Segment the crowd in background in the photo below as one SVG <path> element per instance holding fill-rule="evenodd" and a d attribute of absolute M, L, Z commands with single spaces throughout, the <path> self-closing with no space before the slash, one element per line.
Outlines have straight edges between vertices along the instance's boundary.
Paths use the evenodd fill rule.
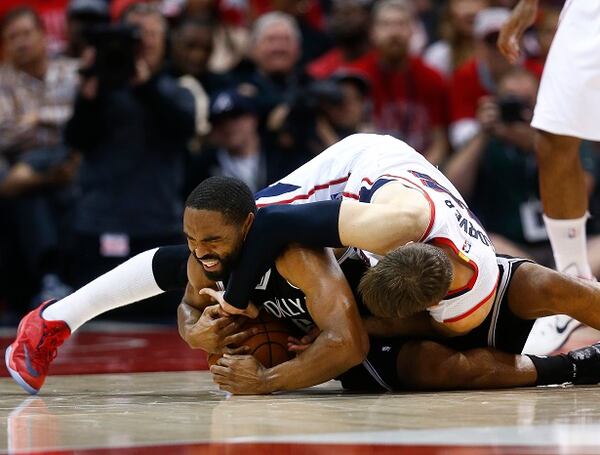
<path fill-rule="evenodd" d="M 5 0 L 1 6 L 0 107 L 0 324 L 13 323 L 24 311 L 48 298 L 59 298 L 139 252 L 158 246 L 182 242 L 181 215 L 186 194 L 204 178 L 214 175 L 234 176 L 257 190 L 277 180 L 344 137 L 357 132 L 385 133 L 403 139 L 441 169 L 462 193 L 487 228 L 499 252 L 532 258 L 552 267 L 552 256 L 541 216 L 537 169 L 530 120 L 543 67 L 563 2 L 545 2 L 533 28 L 525 35 L 523 59 L 515 67 L 502 58 L 495 46 L 498 32 L 515 1 L 505 0 L 169 0 L 144 2 L 128 0 Z M 600 200 L 600 155 L 597 144 L 584 143 L 581 150 L 590 196 L 589 248 L 593 271 L 600 276 Z"/>

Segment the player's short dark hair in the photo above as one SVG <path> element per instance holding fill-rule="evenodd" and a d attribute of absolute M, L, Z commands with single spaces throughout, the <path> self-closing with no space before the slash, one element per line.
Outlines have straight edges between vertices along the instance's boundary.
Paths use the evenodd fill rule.
<path fill-rule="evenodd" d="M 42 20 L 38 13 L 32 8 L 27 6 L 18 6 L 7 11 L 0 22 L 0 34 L 3 34 L 8 26 L 14 22 L 22 17 L 31 17 L 36 27 L 41 30 L 44 30 L 44 25 Z"/>
<path fill-rule="evenodd" d="M 411 243 L 392 251 L 383 257 L 376 266 L 369 269 L 362 277 L 358 289 L 364 303 L 373 315 L 388 318 L 410 316 L 440 302 L 448 292 L 453 276 L 452 264 L 442 249 L 431 245 L 420 243 Z"/>
<path fill-rule="evenodd" d="M 227 221 L 233 224 L 242 224 L 250 213 L 256 213 L 257 209 L 253 193 L 247 185 L 240 180 L 234 178 L 218 176 L 216 176 L 205 179 L 189 194 L 184 207 L 200 210 L 216 211 L 221 213 Z"/>

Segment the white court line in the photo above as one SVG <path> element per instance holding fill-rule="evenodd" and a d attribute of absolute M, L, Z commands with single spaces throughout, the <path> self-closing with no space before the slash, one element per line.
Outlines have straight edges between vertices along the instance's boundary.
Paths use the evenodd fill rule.
<path fill-rule="evenodd" d="M 396 430 L 375 432 L 371 431 L 361 432 L 282 435 L 278 436 L 242 437 L 226 439 L 229 443 L 265 442 L 355 444 L 406 445 L 459 445 L 510 446 L 546 446 L 551 447 L 590 446 L 590 448 L 600 448 L 600 424 L 580 425 L 557 424 L 556 425 L 519 426 L 469 427 L 445 428 L 421 430 Z"/>
<path fill-rule="evenodd" d="M 448 446 L 529 446 L 565 449 L 576 446 L 581 454 L 598 454 L 600 445 L 600 424 L 592 425 L 549 425 L 522 427 L 515 426 L 493 427 L 467 427 L 421 430 L 398 430 L 375 432 L 371 431 L 359 432 L 312 434 L 299 434 L 267 437 L 263 436 L 228 438 L 197 438 L 162 441 L 146 444 L 128 443 L 118 439 L 106 441 L 102 444 L 66 444 L 59 447 L 53 446 L 9 450 L 9 453 L 34 453 L 57 450 L 116 449 L 121 448 L 168 447 L 173 445 L 216 444 L 267 443 L 289 443 L 303 445 L 317 444 L 372 445 L 420 445 L 433 446 L 437 445 Z M 0 453 L 8 453 L 1 449 Z"/>

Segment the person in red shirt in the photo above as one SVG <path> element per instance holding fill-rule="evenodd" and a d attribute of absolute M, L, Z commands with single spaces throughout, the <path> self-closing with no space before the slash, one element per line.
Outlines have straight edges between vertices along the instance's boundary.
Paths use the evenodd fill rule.
<path fill-rule="evenodd" d="M 454 73 L 450 85 L 450 127 L 449 134 L 450 142 L 455 149 L 461 148 L 479 133 L 479 124 L 475 117 L 480 102 L 488 96 L 495 94 L 498 82 L 510 71 L 513 66 L 503 58 L 496 47 L 496 43 L 501 26 L 509 19 L 510 11 L 504 8 L 488 8 L 479 12 L 476 17 L 474 26 L 475 50 L 475 56 L 457 69 Z M 543 66 L 540 62 L 532 59 L 526 59 L 521 64 L 539 78 L 541 74 Z"/>
<path fill-rule="evenodd" d="M 337 45 L 331 50 L 311 62 L 307 67 L 308 74 L 317 79 L 327 78 L 343 66 L 353 63 L 367 53 L 370 48 L 370 42 L 364 38 L 369 34 L 371 0 L 334 0 L 329 28 Z"/>
<path fill-rule="evenodd" d="M 372 40 L 375 50 L 348 67 L 361 72 L 370 81 L 374 126 L 378 132 L 390 134 L 403 140 L 420 152 L 431 162 L 435 164 L 441 162 L 446 155 L 448 149 L 446 137 L 447 111 L 447 98 L 446 85 L 441 75 L 435 70 L 426 65 L 421 58 L 410 54 L 409 46 L 414 26 L 414 13 L 410 4 L 402 0 L 383 0 L 375 5 L 373 12 Z"/>

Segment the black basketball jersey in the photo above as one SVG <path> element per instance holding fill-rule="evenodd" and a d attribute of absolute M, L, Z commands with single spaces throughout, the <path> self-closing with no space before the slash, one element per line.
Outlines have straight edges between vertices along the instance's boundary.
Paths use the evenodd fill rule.
<path fill-rule="evenodd" d="M 250 299 L 258 308 L 262 308 L 277 318 L 288 319 L 306 333 L 315 324 L 306 306 L 306 297 L 300 289 L 292 285 L 278 273 L 276 267 L 271 267 L 262 278 L 251 294 Z M 362 317 L 366 311 L 356 292 L 360 278 L 368 268 L 362 260 L 346 258 L 340 264 L 354 294 Z M 332 289 L 333 294 L 336 289 Z"/>

